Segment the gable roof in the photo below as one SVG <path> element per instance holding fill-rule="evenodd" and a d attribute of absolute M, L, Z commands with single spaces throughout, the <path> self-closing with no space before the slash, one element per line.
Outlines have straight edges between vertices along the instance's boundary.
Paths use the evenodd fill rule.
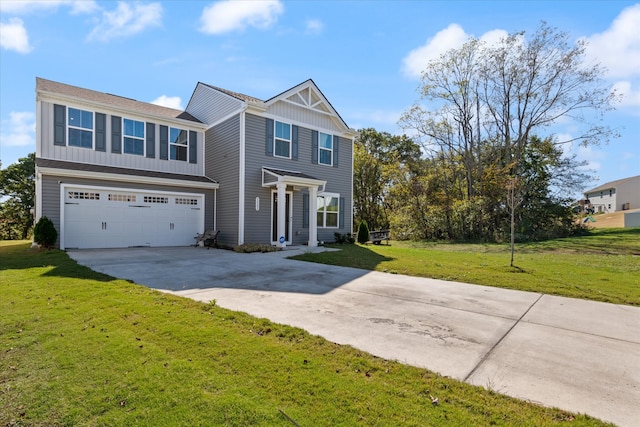
<path fill-rule="evenodd" d="M 36 77 L 36 91 L 53 94 L 57 94 L 69 97 L 121 108 L 160 117 L 164 117 L 170 119 L 181 119 L 198 123 L 202 123 L 196 118 L 185 111 L 157 105 L 107 93 L 100 92 Z"/>
<path fill-rule="evenodd" d="M 297 105 L 324 113 L 328 113 L 337 117 L 346 130 L 350 128 L 311 78 L 271 98 L 265 102 L 266 106 L 279 101 L 289 102 Z"/>
<path fill-rule="evenodd" d="M 610 189 L 615 188 L 629 181 L 636 180 L 640 180 L 640 175 L 637 176 L 631 177 L 630 177 L 609 182 L 589 190 L 585 191 L 584 194 L 586 194 L 594 192 L 602 191 Z"/>
<path fill-rule="evenodd" d="M 226 94 L 241 101 L 247 102 L 258 103 L 263 103 L 264 101 L 254 97 L 247 95 L 241 93 L 235 92 L 215 86 L 206 83 L 198 82 L 201 84 L 208 87 Z"/>
<path fill-rule="evenodd" d="M 282 102 L 294 105 L 301 108 L 305 108 L 333 118 L 335 122 L 348 131 L 352 131 L 343 119 L 324 95 L 312 79 L 309 79 L 266 100 L 262 100 L 252 96 L 204 83 L 198 81 L 198 85 L 202 85 L 227 95 L 235 99 L 255 107 L 265 110 L 270 106 L 278 102 Z M 190 99 L 189 104 L 192 104 Z"/>

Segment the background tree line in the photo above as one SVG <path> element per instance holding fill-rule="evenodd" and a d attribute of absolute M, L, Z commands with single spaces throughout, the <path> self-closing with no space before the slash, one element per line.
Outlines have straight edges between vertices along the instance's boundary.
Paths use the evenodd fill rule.
<path fill-rule="evenodd" d="M 460 48 L 451 50 L 430 62 L 424 71 L 420 88 L 421 100 L 403 114 L 399 123 L 413 136 L 395 136 L 372 129 L 362 129 L 355 146 L 354 173 L 355 224 L 365 219 L 371 228 L 390 228 L 394 239 L 439 239 L 495 241 L 541 239 L 569 235 L 577 230 L 570 208 L 570 197 L 582 188 L 588 177 L 575 157 L 564 156 L 562 145 L 571 142 L 587 145 L 606 142 L 617 134 L 601 123 L 602 114 L 612 108 L 618 97 L 602 80 L 604 70 L 597 64 L 586 64 L 584 60 L 585 46 L 583 42 L 569 43 L 567 34 L 541 23 L 536 32 L 528 39 L 523 32 L 512 34 L 490 46 L 477 39 L 471 39 Z M 562 118 L 569 118 L 578 126 L 576 134 L 570 141 L 558 141 L 547 129 Z"/>

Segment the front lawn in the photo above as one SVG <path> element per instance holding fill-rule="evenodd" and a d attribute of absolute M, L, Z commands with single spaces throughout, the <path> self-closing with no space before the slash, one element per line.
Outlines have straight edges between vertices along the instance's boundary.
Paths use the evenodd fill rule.
<path fill-rule="evenodd" d="M 206 425 L 245 426 L 268 425 L 333 426 L 522 425 L 537 426 L 554 425 L 595 426 L 604 424 L 593 418 L 541 407 L 434 374 L 428 371 L 377 358 L 346 346 L 341 346 L 296 329 L 221 308 L 162 293 L 122 280 L 117 280 L 79 266 L 63 252 L 30 249 L 28 243 L 0 242 L 0 426 L 191 426 Z M 432 404 L 431 396 L 438 399 L 438 405 Z"/>
<path fill-rule="evenodd" d="M 640 305 L 640 228 L 627 229 L 605 229 L 595 230 L 587 236 L 516 245 L 514 267 L 509 267 L 510 255 L 509 245 L 486 244 L 464 244 L 424 242 L 402 242 L 392 241 L 390 245 L 333 245 L 342 251 L 302 254 L 294 259 L 387 272 L 528 291 L 621 304 Z"/>

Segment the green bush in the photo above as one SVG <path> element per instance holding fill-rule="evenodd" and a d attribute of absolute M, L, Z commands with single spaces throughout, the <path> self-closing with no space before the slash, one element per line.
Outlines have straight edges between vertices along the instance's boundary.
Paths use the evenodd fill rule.
<path fill-rule="evenodd" d="M 368 225 L 366 221 L 367 220 L 362 220 L 359 225 L 357 239 L 358 243 L 362 244 L 366 243 L 369 239 L 370 234 L 369 231 Z"/>
<path fill-rule="evenodd" d="M 355 241 L 354 237 L 349 233 L 342 234 L 335 231 L 334 235 L 336 244 L 353 244 Z"/>
<path fill-rule="evenodd" d="M 233 248 L 235 252 L 242 253 L 249 253 L 262 252 L 260 253 L 274 252 L 280 249 L 272 245 L 252 243 L 247 244 L 238 245 Z"/>
<path fill-rule="evenodd" d="M 46 248 L 50 248 L 55 245 L 57 240 L 58 234 L 52 221 L 45 216 L 42 216 L 37 223 L 34 228 L 34 241 L 38 244 Z"/>

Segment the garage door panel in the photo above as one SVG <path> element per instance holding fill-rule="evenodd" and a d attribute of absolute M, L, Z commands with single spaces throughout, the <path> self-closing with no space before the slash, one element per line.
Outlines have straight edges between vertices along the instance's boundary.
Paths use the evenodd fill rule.
<path fill-rule="evenodd" d="M 204 194 L 161 193 L 137 190 L 117 190 L 102 188 L 70 188 L 64 193 L 70 198 L 64 206 L 64 243 L 66 248 L 100 248 L 146 246 L 184 246 L 193 244 L 193 237 L 198 233 L 203 231 L 203 210 Z"/>

